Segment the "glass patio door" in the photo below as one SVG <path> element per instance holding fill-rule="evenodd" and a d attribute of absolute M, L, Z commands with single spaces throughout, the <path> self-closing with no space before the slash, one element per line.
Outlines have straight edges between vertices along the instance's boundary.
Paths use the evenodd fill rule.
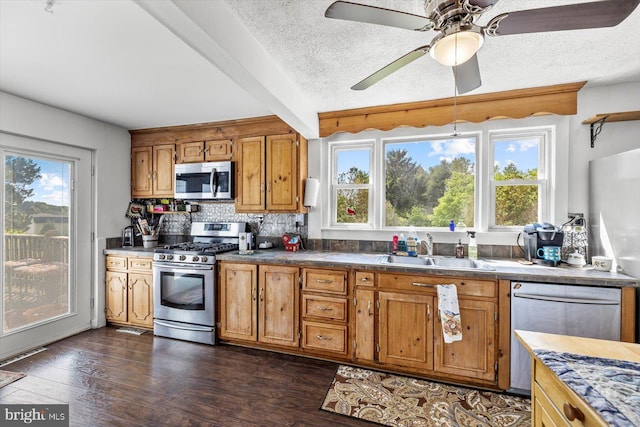
<path fill-rule="evenodd" d="M 1 325 L 0 332 L 0 360 L 87 329 L 90 325 L 91 283 L 91 152 L 87 150 L 0 133 L 0 151 L 4 181 L 2 192 L 2 212 L 1 219 L 3 234 L 1 263 L 2 297 L 0 304 Z"/>

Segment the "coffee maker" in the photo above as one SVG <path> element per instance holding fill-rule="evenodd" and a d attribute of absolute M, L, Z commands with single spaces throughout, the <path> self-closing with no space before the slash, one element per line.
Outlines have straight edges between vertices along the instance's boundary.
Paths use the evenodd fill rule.
<path fill-rule="evenodd" d="M 561 228 L 548 223 L 533 223 L 525 226 L 523 230 L 518 236 L 518 245 L 523 250 L 526 260 L 534 263 L 552 265 L 557 265 L 558 261 L 549 261 L 538 255 L 538 249 L 547 246 L 554 246 L 561 247 L 563 243 L 564 234 Z M 523 246 L 525 247 L 520 246 L 520 236 L 523 236 Z"/>
<path fill-rule="evenodd" d="M 128 226 L 123 229 L 122 238 L 122 247 L 130 247 L 135 246 L 134 239 L 135 234 L 134 231 L 134 227 L 132 226 Z"/>

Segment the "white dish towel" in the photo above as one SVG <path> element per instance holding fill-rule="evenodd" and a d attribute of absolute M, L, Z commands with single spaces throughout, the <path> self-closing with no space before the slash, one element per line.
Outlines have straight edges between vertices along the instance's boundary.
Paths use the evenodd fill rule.
<path fill-rule="evenodd" d="M 446 343 L 451 343 L 462 340 L 462 328 L 458 301 L 457 290 L 455 284 L 437 284 L 438 300 L 438 307 L 442 326 L 444 341 Z"/>

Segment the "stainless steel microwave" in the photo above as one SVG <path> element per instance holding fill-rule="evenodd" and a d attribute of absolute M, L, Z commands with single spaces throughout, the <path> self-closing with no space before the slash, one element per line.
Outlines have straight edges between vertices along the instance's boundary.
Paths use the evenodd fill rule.
<path fill-rule="evenodd" d="M 175 165 L 175 198 L 185 200 L 230 200 L 234 198 L 234 164 L 231 160 L 222 162 L 188 163 Z"/>

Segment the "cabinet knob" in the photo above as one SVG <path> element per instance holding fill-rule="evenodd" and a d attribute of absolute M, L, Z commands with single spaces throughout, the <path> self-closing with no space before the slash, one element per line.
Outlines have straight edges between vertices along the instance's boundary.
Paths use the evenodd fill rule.
<path fill-rule="evenodd" d="M 584 413 L 578 408 L 574 406 L 568 402 L 565 402 L 563 406 L 563 410 L 564 414 L 569 421 L 579 420 L 579 421 L 583 422 L 585 419 Z"/>

